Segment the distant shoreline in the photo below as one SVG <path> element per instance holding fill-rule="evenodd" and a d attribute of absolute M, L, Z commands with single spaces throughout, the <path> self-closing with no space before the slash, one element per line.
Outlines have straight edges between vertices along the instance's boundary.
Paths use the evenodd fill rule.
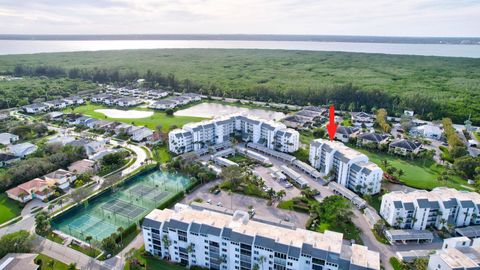
<path fill-rule="evenodd" d="M 225 35 L 221 34 L 216 35 L 212 34 L 152 34 L 118 35 L 28 35 L 0 34 L 0 40 L 31 40 L 46 41 L 50 40 L 55 41 L 87 41 L 116 40 L 187 40 L 191 41 L 198 40 L 235 41 L 289 41 L 324 42 L 369 43 L 417 44 L 437 44 L 480 45 L 480 37 L 399 37 L 377 36 L 351 36 L 329 35 L 254 35 L 232 34 Z"/>

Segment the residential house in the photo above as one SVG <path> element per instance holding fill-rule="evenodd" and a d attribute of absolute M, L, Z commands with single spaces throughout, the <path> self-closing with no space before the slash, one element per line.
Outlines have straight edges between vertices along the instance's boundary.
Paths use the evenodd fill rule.
<path fill-rule="evenodd" d="M 99 121 L 100 121 L 100 120 L 92 118 L 88 118 L 90 119 L 86 119 L 83 123 L 83 125 L 91 129 L 95 127 L 95 123 Z"/>
<path fill-rule="evenodd" d="M 416 141 L 412 141 L 404 139 L 403 139 L 390 143 L 389 147 L 389 151 L 396 154 L 406 156 L 412 154 L 417 155 L 420 150 L 422 145 L 421 142 Z"/>
<path fill-rule="evenodd" d="M 150 108 L 160 110 L 172 109 L 179 105 L 178 104 L 177 102 L 169 99 L 164 99 L 166 100 L 160 100 L 155 102 L 149 106 Z"/>
<path fill-rule="evenodd" d="M 110 97 L 113 95 L 107 94 L 99 94 L 95 95 L 90 98 L 91 102 L 96 103 L 103 103 L 105 99 Z"/>
<path fill-rule="evenodd" d="M 78 147 L 85 147 L 85 145 L 86 145 L 91 141 L 89 141 L 85 139 L 76 139 L 76 140 L 66 143 L 66 145 L 68 145 Z"/>
<path fill-rule="evenodd" d="M 188 103 L 193 102 L 200 101 L 202 99 L 201 95 L 194 93 L 186 93 L 180 96 L 188 100 Z"/>
<path fill-rule="evenodd" d="M 108 106 L 112 106 L 117 105 L 117 100 L 121 99 L 120 98 L 116 96 L 111 96 L 113 95 L 109 96 L 103 99 L 103 103 Z"/>
<path fill-rule="evenodd" d="M 71 106 L 84 104 L 85 102 L 84 98 L 83 98 L 79 96 L 71 96 L 73 97 L 68 97 L 64 99 L 67 104 L 67 105 Z"/>
<path fill-rule="evenodd" d="M 375 133 L 371 132 L 373 133 L 363 133 L 357 136 L 357 144 L 360 145 L 366 146 L 367 145 L 373 145 L 377 146 L 381 144 L 386 144 L 388 141 L 389 136 L 385 134 L 381 134 Z"/>
<path fill-rule="evenodd" d="M 8 152 L 11 153 L 16 156 L 22 158 L 26 156 L 35 152 L 38 148 L 38 147 L 30 143 L 26 142 L 24 143 L 22 143 L 14 145 L 10 145 L 8 148 Z"/>
<path fill-rule="evenodd" d="M 45 103 L 48 107 L 49 110 L 56 110 L 66 108 L 67 104 L 67 102 L 63 100 L 57 99 L 59 100 L 55 100 L 47 101 Z"/>
<path fill-rule="evenodd" d="M 86 173 L 93 174 L 94 174 L 99 170 L 98 165 L 99 164 L 94 161 L 87 159 L 82 159 L 84 160 L 80 160 L 73 163 L 68 167 L 68 171 L 78 175 Z"/>
<path fill-rule="evenodd" d="M 122 123 L 124 124 L 117 125 L 114 129 L 115 134 L 117 134 L 117 135 L 122 133 L 129 134 L 131 129 L 135 127 L 133 125 Z"/>
<path fill-rule="evenodd" d="M 85 147 L 85 152 L 89 157 L 93 155 L 106 149 L 107 140 L 103 140 L 101 141 L 95 141 L 87 143 L 84 147 Z"/>
<path fill-rule="evenodd" d="M 148 139 L 147 137 L 147 144 L 151 145 L 162 144 L 167 140 L 168 136 L 166 133 L 159 132 L 155 131 Z"/>
<path fill-rule="evenodd" d="M 436 125 L 425 124 L 427 125 L 422 125 L 411 129 L 410 133 L 415 136 L 419 136 L 431 139 L 435 139 L 437 140 L 441 138 L 443 133 L 442 129 L 438 126 Z"/>
<path fill-rule="evenodd" d="M 286 126 L 290 128 L 301 129 L 310 128 L 313 124 L 313 123 L 310 119 L 310 118 L 297 115 L 291 115 L 293 116 L 288 116 L 282 119 L 281 122 L 283 122 Z"/>
<path fill-rule="evenodd" d="M 20 158 L 13 155 L 4 153 L 0 153 L 0 168 L 2 168 L 8 166 L 13 163 L 20 160 Z"/>
<path fill-rule="evenodd" d="M 41 200 L 45 200 L 53 194 L 54 190 L 50 188 L 46 181 L 42 180 L 43 179 L 36 178 L 6 191 L 8 197 L 12 199 L 20 202 L 25 203 L 33 199 L 37 198 Z"/>
<path fill-rule="evenodd" d="M 158 99 L 163 98 L 169 95 L 170 94 L 166 91 L 162 90 L 147 90 L 146 94 L 148 98 L 153 99 Z"/>
<path fill-rule="evenodd" d="M 137 129 L 132 132 L 131 137 L 132 140 L 138 142 L 142 141 L 153 135 L 153 131 L 152 130 L 145 127 L 141 127 L 140 129 Z"/>
<path fill-rule="evenodd" d="M 48 144 L 59 144 L 63 146 L 76 140 L 74 137 L 68 136 L 58 136 L 51 139 L 46 142 Z"/>
<path fill-rule="evenodd" d="M 143 102 L 139 99 L 135 98 L 131 98 L 125 97 L 126 98 L 121 98 L 115 101 L 118 106 L 125 107 L 129 107 L 138 105 L 142 103 Z"/>
<path fill-rule="evenodd" d="M 22 108 L 25 113 L 33 114 L 37 114 L 42 113 L 47 111 L 49 107 L 46 105 L 42 103 L 33 103 L 35 104 L 26 105 L 22 107 Z"/>
<path fill-rule="evenodd" d="M 76 180 L 76 175 L 69 171 L 61 169 L 59 169 L 51 173 L 44 175 L 44 176 L 40 178 L 44 180 L 51 186 L 55 186 L 54 185 L 64 190 L 68 189 L 71 183 Z"/>
<path fill-rule="evenodd" d="M 62 118 L 64 114 L 63 112 L 55 111 L 53 112 L 51 112 L 46 115 L 47 119 L 50 120 L 58 120 Z"/>
<path fill-rule="evenodd" d="M 9 145 L 14 143 L 19 140 L 19 136 L 15 135 L 16 134 L 6 133 L 0 133 L 0 144 L 5 145 Z"/>
<path fill-rule="evenodd" d="M 358 127 L 362 127 L 363 126 L 368 127 L 372 127 L 374 123 L 374 119 L 373 116 L 364 112 L 357 112 L 351 114 L 351 120 L 354 125 Z"/>
<path fill-rule="evenodd" d="M 65 122 L 69 125 L 80 125 L 83 118 L 89 118 L 80 114 L 72 113 L 71 114 L 67 114 L 65 117 Z"/>
<path fill-rule="evenodd" d="M 348 143 L 351 138 L 355 138 L 358 134 L 359 132 L 359 128 L 355 127 L 339 126 L 338 127 L 334 138 L 345 143 Z"/>

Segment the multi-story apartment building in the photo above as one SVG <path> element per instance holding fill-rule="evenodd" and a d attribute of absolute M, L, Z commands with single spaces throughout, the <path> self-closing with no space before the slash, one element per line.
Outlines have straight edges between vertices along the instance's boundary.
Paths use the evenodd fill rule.
<path fill-rule="evenodd" d="M 321 233 L 295 228 L 290 225 L 277 222 L 258 219 L 252 220 L 246 212 L 240 211 L 233 212 L 226 209 L 212 206 L 205 207 L 195 203 L 189 206 L 177 203 L 174 210 L 168 209 L 160 210 L 156 209 L 146 216 L 142 225 L 145 246 L 145 250 L 153 255 L 158 256 L 189 266 L 197 265 L 211 269 L 240 270 L 262 269 L 277 270 L 300 270 L 323 269 L 327 270 L 348 269 L 380 269 L 379 253 L 368 250 L 364 245 L 343 245 L 341 233 L 329 231 Z"/>
<path fill-rule="evenodd" d="M 438 250 L 430 256 L 427 270 L 473 270 L 480 269 L 480 239 L 478 238 L 472 240 L 466 237 L 456 237 L 445 239 L 441 250 Z"/>
<path fill-rule="evenodd" d="M 179 154 L 191 151 L 195 151 L 206 148 L 211 145 L 219 144 L 230 141 L 235 134 L 241 137 L 243 141 L 257 143 L 278 151 L 287 152 L 293 152 L 299 149 L 299 133 L 292 129 L 287 128 L 284 124 L 271 121 L 262 120 L 251 116 L 247 116 L 238 114 L 221 117 L 211 120 L 187 124 L 181 129 L 174 130 L 169 133 L 169 151 Z"/>
<path fill-rule="evenodd" d="M 311 142 L 310 146 L 309 159 L 310 164 L 324 175 L 329 175 L 334 178 L 336 182 L 352 190 L 365 194 L 375 194 L 380 192 L 383 171 L 375 164 L 369 161 L 367 156 L 346 146 L 340 142 L 318 139 Z"/>
<path fill-rule="evenodd" d="M 480 207 L 480 194 L 473 192 L 459 191 L 455 189 L 442 187 L 436 188 L 429 192 L 423 190 L 410 192 L 396 191 L 383 195 L 380 212 L 381 216 L 392 226 L 400 228 L 420 230 L 424 230 L 428 227 L 433 227 L 440 229 L 450 224 L 455 227 L 461 227 L 480 224 L 480 217 L 479 213 Z"/>

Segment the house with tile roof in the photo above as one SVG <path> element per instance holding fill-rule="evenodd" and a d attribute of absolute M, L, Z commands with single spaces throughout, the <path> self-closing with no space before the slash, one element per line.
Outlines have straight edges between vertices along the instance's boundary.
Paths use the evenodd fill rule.
<path fill-rule="evenodd" d="M 54 191 L 48 184 L 44 179 L 37 178 L 26 182 L 6 191 L 7 196 L 12 199 L 20 202 L 25 203 L 31 200 L 36 198 L 42 200 L 48 199 L 52 194 L 53 196 Z"/>

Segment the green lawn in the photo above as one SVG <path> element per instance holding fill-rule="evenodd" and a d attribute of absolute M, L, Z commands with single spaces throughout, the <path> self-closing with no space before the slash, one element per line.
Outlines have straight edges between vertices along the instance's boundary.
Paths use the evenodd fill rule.
<path fill-rule="evenodd" d="M 22 208 L 19 203 L 7 197 L 6 193 L 1 193 L 0 196 L 0 224 L 2 224 L 20 215 Z"/>
<path fill-rule="evenodd" d="M 155 270 L 186 270 L 187 268 L 158 259 L 150 256 L 143 256 L 144 248 L 143 246 L 140 250 L 135 250 L 134 255 L 135 258 L 142 264 L 146 266 L 145 268 L 139 267 L 140 266 L 131 267 L 127 262 L 125 265 L 123 270 L 134 270 L 138 269 Z"/>
<path fill-rule="evenodd" d="M 400 181 L 407 185 L 415 188 L 431 190 L 436 187 L 445 186 L 460 189 L 465 189 L 462 185 L 467 186 L 467 182 L 458 176 L 452 176 L 451 181 L 445 182 L 441 182 L 437 181 L 437 177 L 446 169 L 444 167 L 432 161 L 430 162 L 425 162 L 421 160 L 413 160 L 405 159 L 386 153 L 374 153 L 362 148 L 354 147 L 359 151 L 367 155 L 372 162 L 375 163 L 384 169 L 382 165 L 381 161 L 387 159 L 390 165 L 398 169 L 402 169 L 404 171 L 404 175 L 400 177 Z"/>
<path fill-rule="evenodd" d="M 93 104 L 88 104 L 82 106 L 76 107 L 73 112 L 79 113 L 98 119 L 114 121 L 131 124 L 138 126 L 145 126 L 151 129 L 155 130 L 158 125 L 161 125 L 164 131 L 169 131 L 169 128 L 174 125 L 178 127 L 182 127 L 185 124 L 192 122 L 197 122 L 206 119 L 204 118 L 197 117 L 175 116 L 168 116 L 163 112 L 158 111 L 154 111 L 154 114 L 150 117 L 134 119 L 122 118 L 112 118 L 108 117 L 101 113 L 94 111 L 100 109 L 112 108 L 101 105 Z M 146 108 L 135 107 L 130 109 L 141 110 L 151 110 Z M 72 112 L 72 109 L 66 109 L 65 112 Z"/>
<path fill-rule="evenodd" d="M 163 146 L 155 146 L 152 150 L 153 158 L 156 162 L 161 163 L 165 163 L 169 161 L 170 161 L 171 157 L 171 154 L 170 154 L 166 145 L 161 145 Z"/>
<path fill-rule="evenodd" d="M 85 254 L 88 256 L 95 258 L 100 255 L 101 252 L 97 249 L 93 248 L 85 248 L 76 244 L 71 244 L 67 246 L 69 247 L 80 252 Z"/>
<path fill-rule="evenodd" d="M 59 244 L 63 244 L 64 240 L 64 239 L 60 237 L 60 236 L 53 232 L 51 232 L 48 236 L 47 234 L 47 239 L 48 239 Z"/>
<path fill-rule="evenodd" d="M 68 265 L 62 262 L 52 258 L 48 256 L 43 254 L 39 254 L 35 259 L 35 263 L 36 262 L 39 260 L 41 260 L 41 264 L 39 268 L 40 269 L 45 269 L 64 270 L 68 270 Z M 54 263 L 53 268 L 48 265 L 48 262 L 51 261 L 52 259 Z"/>

